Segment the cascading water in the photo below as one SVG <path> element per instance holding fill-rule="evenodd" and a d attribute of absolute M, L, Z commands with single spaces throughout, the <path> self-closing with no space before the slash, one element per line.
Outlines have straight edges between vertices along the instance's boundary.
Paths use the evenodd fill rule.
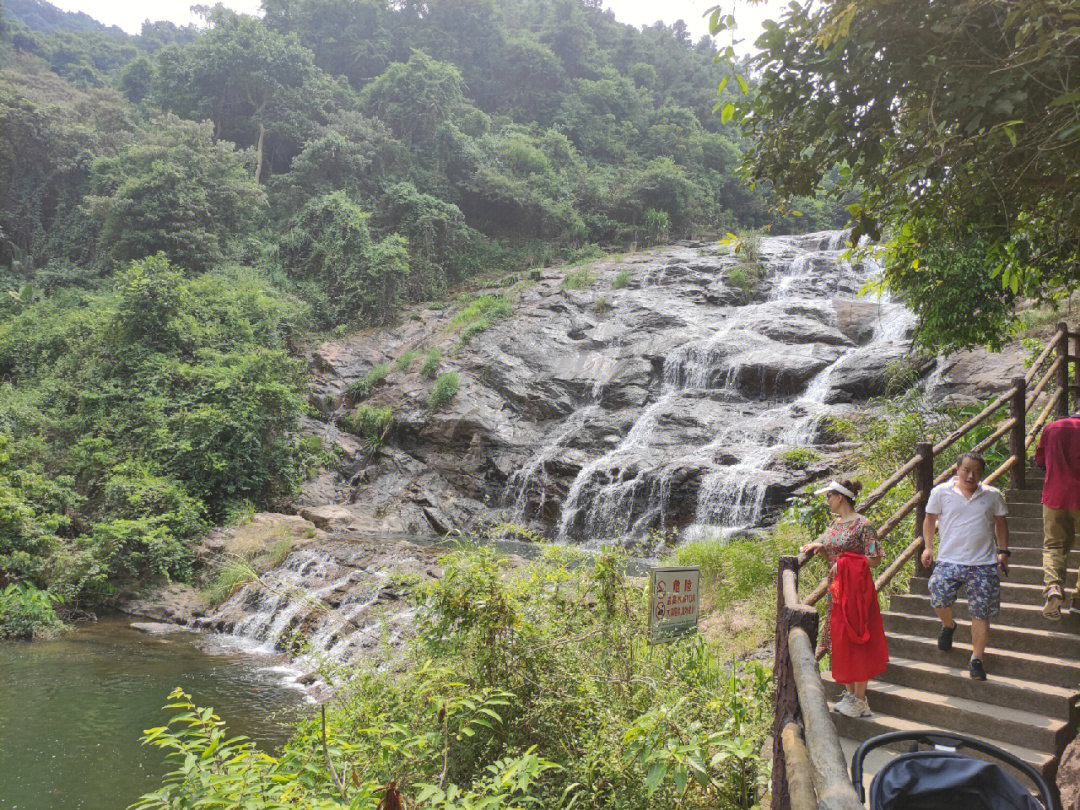
<path fill-rule="evenodd" d="M 913 318 L 902 306 L 889 300 L 860 297 L 860 289 L 881 270 L 872 259 L 847 262 L 842 231 L 795 237 L 764 238 L 760 250 L 770 290 L 764 301 L 700 309 L 701 315 L 710 319 L 703 337 L 692 339 L 663 358 L 659 387 L 652 401 L 640 411 L 623 439 L 607 452 L 585 463 L 569 488 L 559 516 L 558 535 L 564 539 L 609 538 L 639 533 L 649 527 L 676 524 L 686 526 L 684 536 L 727 532 L 761 523 L 769 487 L 776 482 L 775 459 L 782 450 L 812 444 L 822 417 L 836 409 L 832 402 L 849 398 L 837 380 L 871 359 L 898 358 L 906 352 Z M 585 428 L 599 406 L 593 403 L 573 415 L 545 448 L 512 479 L 508 503 L 523 517 L 526 490 L 539 484 L 544 468 L 556 458 L 565 437 Z M 691 408 L 708 413 L 715 430 L 695 446 L 665 446 L 661 426 Z M 840 306 L 876 307 L 872 331 L 851 340 L 837 328 Z M 697 485 L 694 517 L 670 515 L 670 499 L 675 488 Z M 678 267 L 650 268 L 643 284 L 662 284 Z"/>

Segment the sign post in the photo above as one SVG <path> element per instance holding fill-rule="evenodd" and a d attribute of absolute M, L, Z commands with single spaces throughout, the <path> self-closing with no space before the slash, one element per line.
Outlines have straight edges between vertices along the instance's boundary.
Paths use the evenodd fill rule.
<path fill-rule="evenodd" d="M 698 619 L 700 566 L 687 567 L 659 567 L 650 569 L 649 575 L 650 589 L 650 607 L 648 640 L 650 644 L 663 643 L 685 635 L 697 632 Z"/>

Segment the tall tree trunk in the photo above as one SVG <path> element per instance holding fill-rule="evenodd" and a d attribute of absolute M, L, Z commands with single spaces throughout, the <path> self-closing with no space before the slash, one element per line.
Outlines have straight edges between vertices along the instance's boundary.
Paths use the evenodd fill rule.
<path fill-rule="evenodd" d="M 260 181 L 263 166 L 264 154 L 264 141 L 266 129 L 260 118 L 258 123 L 259 131 L 257 150 L 257 165 L 254 178 L 257 184 Z"/>

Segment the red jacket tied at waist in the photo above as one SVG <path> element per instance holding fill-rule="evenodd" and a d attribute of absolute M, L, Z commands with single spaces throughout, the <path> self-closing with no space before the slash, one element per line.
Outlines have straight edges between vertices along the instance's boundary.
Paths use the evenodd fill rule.
<path fill-rule="evenodd" d="M 867 557 L 861 554 L 845 552 L 837 559 L 835 576 L 829 588 L 833 600 L 830 629 L 832 642 L 832 676 L 837 683 L 849 683 L 867 681 L 884 671 L 889 659 L 880 611 Z"/>

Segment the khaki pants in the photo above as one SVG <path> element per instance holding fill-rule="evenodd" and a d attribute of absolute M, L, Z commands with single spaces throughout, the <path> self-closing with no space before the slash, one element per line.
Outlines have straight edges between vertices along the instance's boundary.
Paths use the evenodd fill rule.
<path fill-rule="evenodd" d="M 1043 505 L 1044 539 L 1043 565 L 1045 590 L 1055 585 L 1059 587 L 1064 595 L 1067 556 L 1080 529 L 1080 510 L 1054 509 Z M 1078 596 L 1080 596 L 1080 583 L 1078 583 Z"/>

